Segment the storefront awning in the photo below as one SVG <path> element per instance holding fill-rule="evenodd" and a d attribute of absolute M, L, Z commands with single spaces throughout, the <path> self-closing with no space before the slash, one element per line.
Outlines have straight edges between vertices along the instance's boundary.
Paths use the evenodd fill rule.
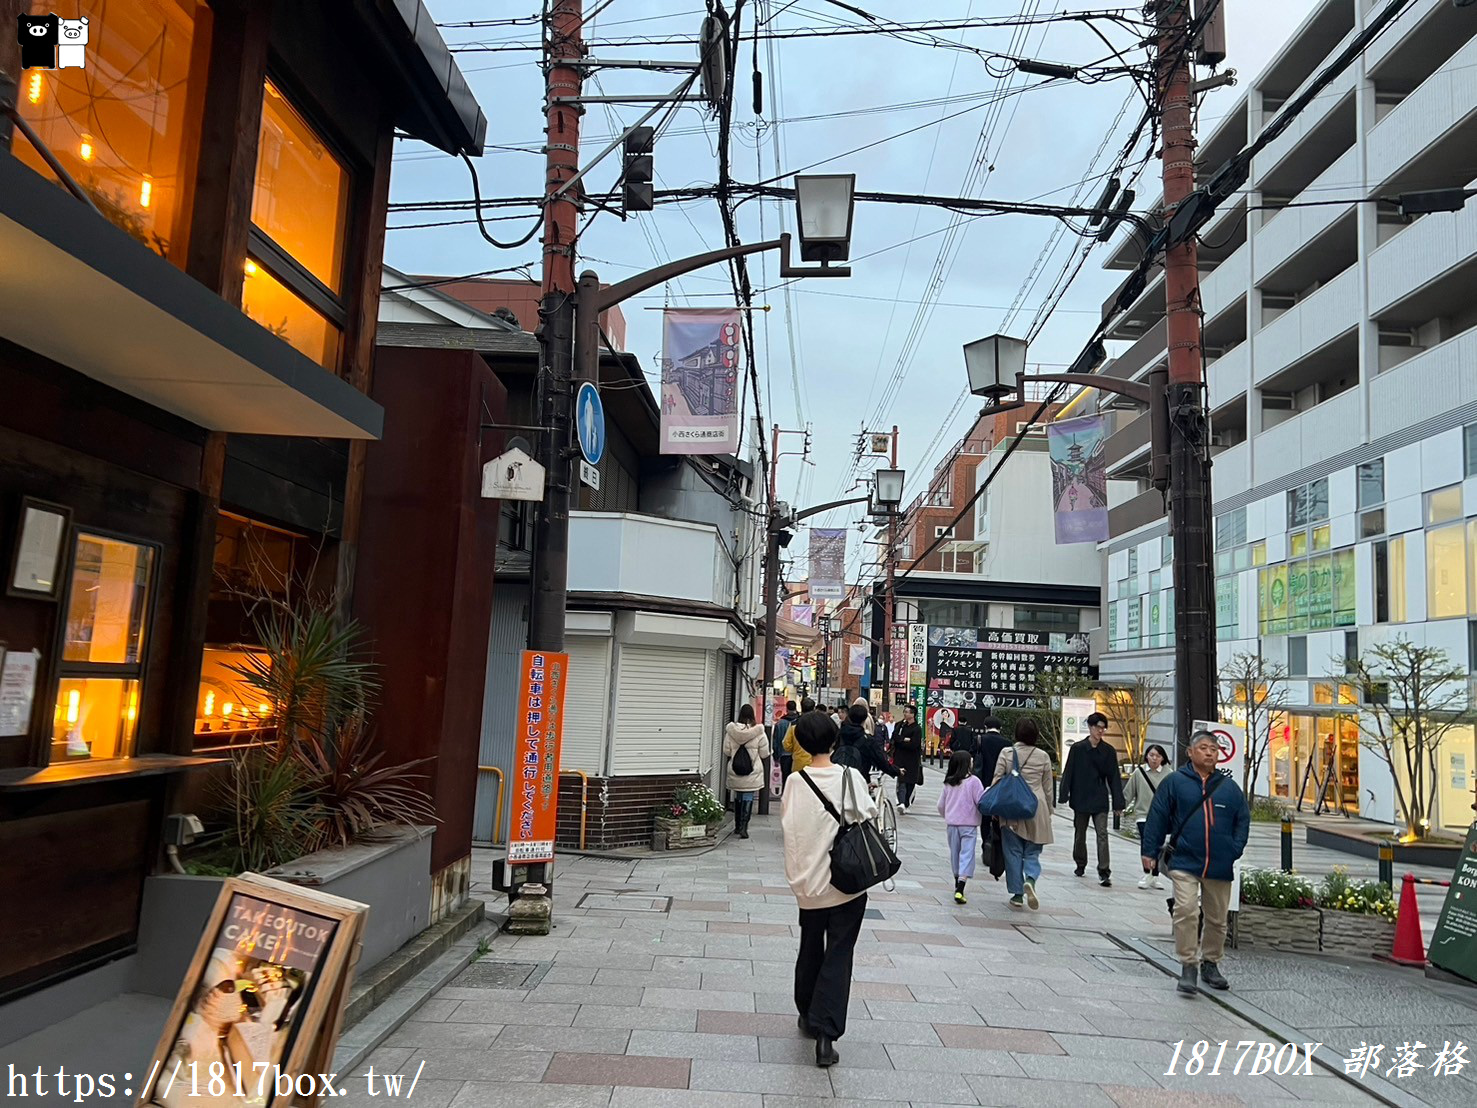
<path fill-rule="evenodd" d="M 221 432 L 371 440 L 381 433 L 383 412 L 379 405 L 254 322 L 243 313 L 12 156 L 0 155 L 0 337 L 200 426 Z"/>

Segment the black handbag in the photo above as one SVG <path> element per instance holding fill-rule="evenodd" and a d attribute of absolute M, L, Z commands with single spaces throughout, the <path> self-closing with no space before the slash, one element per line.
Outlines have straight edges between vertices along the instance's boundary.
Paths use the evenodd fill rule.
<path fill-rule="evenodd" d="M 875 885 L 888 881 L 901 869 L 901 863 L 871 819 L 849 824 L 803 769 L 800 774 L 828 812 L 838 822 L 838 830 L 830 852 L 832 886 L 845 893 L 854 894 L 863 892 Z M 851 774 L 843 770 L 843 809 L 847 806 L 851 790 Z"/>
<path fill-rule="evenodd" d="M 1175 845 L 1197 808 L 1202 807 L 1222 781 L 1226 779 L 1224 774 L 1216 772 L 1204 790 L 1201 802 L 1181 819 L 1177 827 L 1161 847 L 1158 859 L 1159 870 L 1167 874 L 1174 854 Z"/>

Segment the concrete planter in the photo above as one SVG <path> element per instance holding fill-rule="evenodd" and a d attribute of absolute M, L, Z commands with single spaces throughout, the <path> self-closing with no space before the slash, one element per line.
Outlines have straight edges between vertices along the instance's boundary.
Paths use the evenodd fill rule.
<path fill-rule="evenodd" d="M 270 871 L 267 875 L 370 905 L 357 973 L 364 973 L 424 930 L 430 922 L 431 896 L 430 864 L 431 828 L 407 828 L 380 842 L 356 844 L 344 849 L 317 852 Z M 146 878 L 134 977 L 138 990 L 172 997 L 185 973 L 224 881 L 220 878 L 164 873 Z"/>
<path fill-rule="evenodd" d="M 1315 909 L 1278 909 L 1242 903 L 1239 907 L 1236 925 L 1236 947 L 1253 949 L 1316 954 L 1321 951 L 1321 925 L 1320 912 Z"/>
<path fill-rule="evenodd" d="M 1378 916 L 1334 910 L 1322 910 L 1322 950 L 1326 953 L 1339 953 L 1357 955 L 1388 954 L 1392 948 L 1395 929 L 1394 923 Z"/>
<path fill-rule="evenodd" d="M 654 850 L 682 850 L 715 845 L 721 823 L 699 824 L 655 815 L 650 848 Z"/>

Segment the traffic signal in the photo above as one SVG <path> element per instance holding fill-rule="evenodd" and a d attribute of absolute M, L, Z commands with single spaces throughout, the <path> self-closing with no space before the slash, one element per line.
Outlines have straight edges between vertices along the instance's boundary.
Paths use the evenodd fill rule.
<path fill-rule="evenodd" d="M 650 211 L 654 208 L 653 174 L 654 127 L 641 126 L 632 129 L 624 141 L 623 156 L 624 163 L 623 182 L 623 205 L 626 213 Z"/>

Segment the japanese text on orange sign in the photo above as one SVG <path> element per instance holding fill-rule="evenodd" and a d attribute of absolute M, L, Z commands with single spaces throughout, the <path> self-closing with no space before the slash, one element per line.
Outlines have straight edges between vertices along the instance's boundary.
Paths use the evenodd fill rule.
<path fill-rule="evenodd" d="M 508 864 L 548 862 L 553 860 L 557 807 L 557 780 L 568 654 L 525 650 L 522 665 L 523 678 L 513 779 L 513 818 L 509 837 Z"/>

